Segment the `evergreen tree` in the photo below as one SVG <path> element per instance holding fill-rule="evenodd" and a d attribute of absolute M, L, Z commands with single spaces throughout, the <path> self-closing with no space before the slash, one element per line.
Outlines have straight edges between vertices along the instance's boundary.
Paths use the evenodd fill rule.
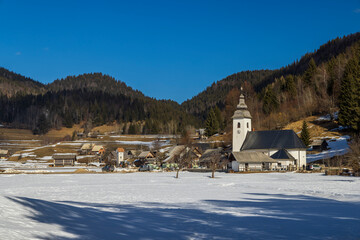
<path fill-rule="evenodd" d="M 220 110 L 217 105 L 216 107 L 215 105 L 214 112 L 219 126 L 219 130 L 222 130 L 224 127 L 224 121 Z"/>
<path fill-rule="evenodd" d="M 216 115 L 213 108 L 211 108 L 211 109 L 206 120 L 206 134 L 207 136 L 211 136 L 218 132 L 219 126 L 218 119 L 217 121 Z"/>
<path fill-rule="evenodd" d="M 128 130 L 128 134 L 136 134 L 136 127 L 134 123 L 131 123 Z"/>
<path fill-rule="evenodd" d="M 265 114 L 269 114 L 273 111 L 277 110 L 277 109 L 279 105 L 277 98 L 275 95 L 271 86 L 270 86 L 266 88 L 265 93 L 263 100 L 263 110 Z"/>
<path fill-rule="evenodd" d="M 309 60 L 308 68 L 305 73 L 304 76 L 304 81 L 306 84 L 311 85 L 313 76 L 314 76 L 316 72 L 317 66 L 313 58 L 311 58 L 310 62 Z"/>
<path fill-rule="evenodd" d="M 307 148 L 310 144 L 310 135 L 306 121 L 303 121 L 302 129 L 300 138 Z"/>
<path fill-rule="evenodd" d="M 39 117 L 38 122 L 36 128 L 33 132 L 35 134 L 40 134 L 42 135 L 47 133 L 50 129 L 50 125 L 45 115 L 45 114 L 42 113 Z"/>
<path fill-rule="evenodd" d="M 354 56 L 350 59 L 345 68 L 341 84 L 340 94 L 339 99 L 339 106 L 340 110 L 339 115 L 339 123 L 345 126 L 349 126 L 358 132 L 360 129 L 360 75 L 360 47 L 357 49 L 353 49 Z"/>
<path fill-rule="evenodd" d="M 292 99 L 295 98 L 296 94 L 296 85 L 294 80 L 294 76 L 292 75 L 287 75 L 285 79 L 285 88 L 288 93 L 289 93 L 289 95 Z"/>

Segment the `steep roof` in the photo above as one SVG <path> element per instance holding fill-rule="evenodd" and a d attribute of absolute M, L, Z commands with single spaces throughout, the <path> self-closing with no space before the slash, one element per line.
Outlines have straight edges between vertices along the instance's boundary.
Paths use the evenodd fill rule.
<path fill-rule="evenodd" d="M 81 150 L 91 150 L 93 146 L 93 144 L 91 143 L 86 143 L 82 145 Z"/>
<path fill-rule="evenodd" d="M 94 152 L 98 152 L 105 147 L 102 146 L 100 145 L 97 145 L 93 146 L 93 147 L 91 151 Z"/>
<path fill-rule="evenodd" d="M 273 130 L 269 131 L 256 131 L 248 132 L 245 140 L 243 146 L 242 144 L 241 150 L 265 149 L 306 149 L 306 147 L 300 139 L 293 130 Z"/>
<path fill-rule="evenodd" d="M 218 148 L 214 149 L 207 149 L 202 155 L 199 160 L 199 162 L 208 162 L 212 161 L 213 158 L 216 157 L 222 158 L 221 154 L 222 148 Z"/>
<path fill-rule="evenodd" d="M 276 159 L 287 159 L 294 160 L 294 157 L 290 155 L 286 149 L 281 149 L 275 153 L 272 156 L 271 154 L 271 158 Z"/>
<path fill-rule="evenodd" d="M 233 152 L 232 155 L 238 163 L 262 163 L 264 162 L 269 163 L 276 163 L 277 161 L 273 159 L 262 153 L 258 152 Z"/>
<path fill-rule="evenodd" d="M 139 158 L 154 158 L 154 155 L 149 151 L 144 151 L 140 153 L 138 157 Z"/>

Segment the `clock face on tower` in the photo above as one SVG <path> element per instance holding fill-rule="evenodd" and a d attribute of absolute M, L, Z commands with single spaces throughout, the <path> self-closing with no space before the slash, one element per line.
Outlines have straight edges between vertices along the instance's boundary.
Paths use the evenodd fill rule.
<path fill-rule="evenodd" d="M 237 130 L 237 133 L 240 134 L 242 132 L 239 130 Z"/>

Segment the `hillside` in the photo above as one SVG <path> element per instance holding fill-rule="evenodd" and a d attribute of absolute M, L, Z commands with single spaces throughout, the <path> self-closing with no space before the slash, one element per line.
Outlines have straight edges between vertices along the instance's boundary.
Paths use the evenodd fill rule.
<path fill-rule="evenodd" d="M 138 98 L 143 98 L 145 97 L 143 93 L 137 90 L 135 90 L 125 84 L 124 82 L 116 80 L 116 79 L 108 75 L 100 73 L 92 73 L 88 74 L 84 74 L 76 76 L 69 76 L 63 79 L 57 80 L 47 85 L 48 90 L 53 91 L 60 91 L 67 90 L 65 91 L 74 90 L 84 90 L 92 92 L 97 92 L 97 91 L 113 95 L 121 94 L 129 97 Z"/>
<path fill-rule="evenodd" d="M 4 93 L 0 98 L 0 122 L 11 127 L 32 129 L 34 133 L 44 133 L 53 128 L 58 129 L 64 126 L 70 128 L 75 124 L 85 123 L 87 132 L 94 127 L 106 124 L 111 124 L 116 122 L 122 126 L 121 130 L 125 133 L 172 133 L 180 131 L 187 125 L 197 125 L 196 119 L 190 114 L 185 112 L 178 103 L 170 100 L 156 100 L 145 96 L 140 91 L 134 90 L 126 84 L 111 77 L 100 73 L 95 73 L 76 76 L 70 76 L 64 79 L 57 80 L 50 84 L 45 85 L 15 74 L 5 76 L 12 76 L 7 82 L 17 87 L 17 91 L 28 88 L 28 92 L 24 92 L 20 95 L 9 94 Z"/>
<path fill-rule="evenodd" d="M 108 75 L 100 73 L 92 73 L 75 76 L 69 76 L 46 85 L 7 70 L 0 67 L 0 123 L 12 127 L 32 129 L 35 133 L 43 133 L 53 128 L 58 129 L 64 126 L 70 128 L 75 124 L 85 123 L 88 128 L 115 122 L 120 125 L 125 133 L 177 133 L 183 130 L 188 124 L 197 127 L 204 126 L 209 110 L 216 106 L 220 129 L 228 132 L 232 115 L 238 102 L 240 86 L 244 88 L 244 92 L 248 106 L 253 118 L 253 125 L 255 129 L 270 129 L 281 128 L 289 123 L 314 114 L 335 112 L 339 107 L 339 98 L 341 98 L 341 84 L 347 64 L 352 59 L 357 61 L 356 49 L 360 49 L 360 32 L 351 35 L 332 40 L 322 46 L 315 52 L 306 54 L 299 60 L 281 69 L 269 70 L 245 71 L 233 74 L 213 84 L 196 96 L 180 105 L 172 100 L 155 100 L 132 88 Z"/>
<path fill-rule="evenodd" d="M 224 109 L 226 96 L 230 91 L 231 89 L 236 88 L 240 89 L 245 81 L 251 84 L 255 91 L 259 93 L 267 86 L 273 83 L 277 78 L 288 75 L 299 76 L 303 74 L 308 68 L 309 62 L 313 58 L 317 66 L 327 62 L 331 59 L 342 54 L 344 54 L 347 49 L 360 40 L 360 33 L 356 33 L 342 38 L 337 38 L 319 47 L 319 49 L 311 53 L 305 54 L 300 60 L 280 69 L 274 70 L 265 70 L 245 71 L 233 74 L 215 83 L 208 87 L 202 92 L 195 96 L 193 98 L 182 103 L 182 106 L 189 112 L 198 116 L 203 119 L 206 117 L 208 110 L 216 105 L 221 109 Z"/>
<path fill-rule="evenodd" d="M 2 94 L 7 96 L 10 97 L 15 95 L 19 93 L 23 95 L 30 94 L 37 94 L 45 92 L 46 88 L 47 87 L 43 84 L 39 82 L 33 80 L 29 78 L 0 67 L 0 95 Z"/>
<path fill-rule="evenodd" d="M 186 111 L 196 116 L 204 122 L 211 108 L 218 107 L 222 113 L 225 122 L 224 127 L 228 125 L 231 120 L 231 114 L 235 110 L 238 99 L 240 86 L 244 87 L 244 92 L 250 111 L 253 115 L 254 128 L 259 129 L 269 129 L 280 128 L 288 123 L 313 114 L 324 113 L 329 113 L 339 108 L 339 101 L 341 82 L 343 78 L 344 70 L 349 60 L 355 57 L 354 53 L 360 44 L 360 33 L 356 33 L 345 37 L 332 40 L 321 46 L 314 52 L 305 54 L 300 60 L 280 69 L 274 70 L 264 70 L 240 72 L 229 76 L 213 84 L 202 92 L 182 104 Z"/>

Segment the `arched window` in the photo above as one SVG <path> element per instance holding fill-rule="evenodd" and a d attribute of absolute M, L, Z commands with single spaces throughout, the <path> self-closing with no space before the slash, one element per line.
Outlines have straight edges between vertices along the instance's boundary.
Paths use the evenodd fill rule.
<path fill-rule="evenodd" d="M 247 128 L 249 128 L 249 123 L 247 123 Z"/>
<path fill-rule="evenodd" d="M 239 121 L 237 127 L 240 128 L 241 126 L 240 122 Z"/>

